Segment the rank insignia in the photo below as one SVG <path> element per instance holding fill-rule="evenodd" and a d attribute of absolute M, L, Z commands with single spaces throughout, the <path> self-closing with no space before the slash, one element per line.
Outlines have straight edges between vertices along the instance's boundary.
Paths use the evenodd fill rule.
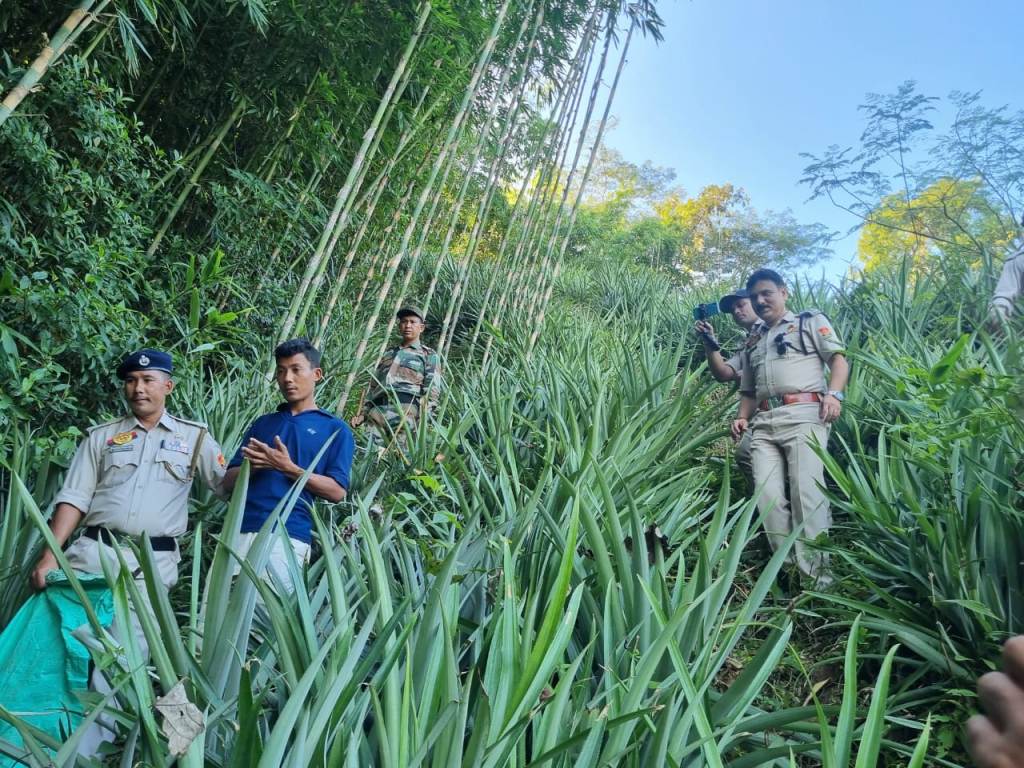
<path fill-rule="evenodd" d="M 119 433 L 106 441 L 107 446 L 124 446 L 136 439 L 138 435 L 136 431 L 128 431 Z"/>
<path fill-rule="evenodd" d="M 818 331 L 821 336 L 826 337 L 831 334 L 831 329 L 828 327 L 819 327 Z"/>

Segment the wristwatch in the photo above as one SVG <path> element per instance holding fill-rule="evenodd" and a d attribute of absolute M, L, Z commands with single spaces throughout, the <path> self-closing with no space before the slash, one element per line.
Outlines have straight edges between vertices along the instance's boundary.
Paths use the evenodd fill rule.
<path fill-rule="evenodd" d="M 832 396 L 840 402 L 842 403 L 845 399 L 845 395 L 843 391 L 835 390 L 829 390 L 826 394 Z"/>

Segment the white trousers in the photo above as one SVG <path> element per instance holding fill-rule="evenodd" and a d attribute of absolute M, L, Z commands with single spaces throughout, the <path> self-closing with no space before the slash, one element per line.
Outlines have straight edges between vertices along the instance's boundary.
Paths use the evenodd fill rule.
<path fill-rule="evenodd" d="M 294 592 L 295 588 L 288 566 L 288 558 L 281 538 L 275 534 L 273 539 L 265 573 L 273 573 L 275 578 L 284 585 L 288 593 Z M 308 562 L 311 548 L 311 544 L 293 538 L 289 538 L 296 560 L 300 568 Z M 257 532 L 239 534 L 238 547 L 238 554 L 243 557 L 247 555 L 255 541 Z M 237 575 L 241 570 L 240 566 L 236 563 L 233 573 Z"/>

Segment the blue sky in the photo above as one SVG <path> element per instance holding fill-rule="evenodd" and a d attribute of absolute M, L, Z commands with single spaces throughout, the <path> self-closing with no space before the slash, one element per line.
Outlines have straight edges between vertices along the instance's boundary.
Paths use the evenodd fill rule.
<path fill-rule="evenodd" d="M 916 80 L 922 93 L 944 97 L 952 90 L 983 90 L 984 103 L 1024 108 L 1024 58 L 1021 54 L 1024 7 L 1009 0 L 970 3 L 947 0 L 862 0 L 853 3 L 836 0 L 780 0 L 774 3 L 752 0 L 669 0 L 658 4 L 666 25 L 662 44 L 640 39 L 633 45 L 613 109 L 619 123 L 605 141 L 632 162 L 648 161 L 677 170 L 677 182 L 694 195 L 706 184 L 730 182 L 746 189 L 757 210 L 791 210 L 800 222 L 818 221 L 844 233 L 856 220 L 825 201 L 805 202 L 809 190 L 797 184 L 805 163 L 799 152 L 819 153 L 831 144 L 855 145 L 864 125 L 857 108 L 867 92 L 892 93 L 904 80 Z M 841 275 L 856 249 L 856 235 L 835 243 L 836 257 L 816 271 L 833 279 Z M 941 111 L 934 122 L 944 124 Z"/>

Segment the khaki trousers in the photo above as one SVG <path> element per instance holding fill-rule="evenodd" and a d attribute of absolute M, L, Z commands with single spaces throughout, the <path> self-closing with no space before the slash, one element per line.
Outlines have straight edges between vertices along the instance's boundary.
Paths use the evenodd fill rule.
<path fill-rule="evenodd" d="M 103 574 L 102 559 L 112 565 L 115 573 L 119 572 L 119 563 L 116 551 L 110 545 L 81 536 L 64 552 L 74 570 Z M 85 731 L 79 744 L 78 755 L 84 757 L 99 758 L 104 742 L 114 743 L 116 738 L 116 725 L 112 717 L 105 714 L 99 716 Z M 129 617 L 115 617 L 114 623 L 108 630 L 113 639 L 124 645 L 127 631 L 133 634 L 142 658 L 149 660 L 149 646 L 133 603 L 129 600 Z M 168 591 L 177 582 L 180 553 L 176 550 L 155 552 L 154 559 L 158 575 Z M 127 564 L 135 576 L 135 582 L 142 596 L 145 610 L 153 615 L 145 582 L 138 570 L 138 563 L 128 546 L 121 548 Z M 92 668 L 89 689 L 104 695 L 110 693 L 112 687 L 104 674 L 97 668 Z"/>
<path fill-rule="evenodd" d="M 812 541 L 828 530 L 831 524 L 830 508 L 824 493 L 824 466 L 812 447 L 815 443 L 825 448 L 830 429 L 820 421 L 818 403 L 799 403 L 759 412 L 752 423 L 751 454 L 755 486 L 759 492 L 758 507 L 764 519 L 764 527 L 771 547 L 774 552 L 797 525 L 804 524 L 802 539 Z M 827 556 L 808 547 L 803 540 L 798 539 L 786 560 L 796 564 L 802 573 L 820 581 L 829 582 Z M 786 494 L 787 480 L 789 489 L 788 498 Z"/>
<path fill-rule="evenodd" d="M 752 437 L 752 430 L 748 429 L 744 433 L 736 446 L 735 453 L 735 461 L 738 468 L 753 488 L 753 473 L 751 449 Z"/>

